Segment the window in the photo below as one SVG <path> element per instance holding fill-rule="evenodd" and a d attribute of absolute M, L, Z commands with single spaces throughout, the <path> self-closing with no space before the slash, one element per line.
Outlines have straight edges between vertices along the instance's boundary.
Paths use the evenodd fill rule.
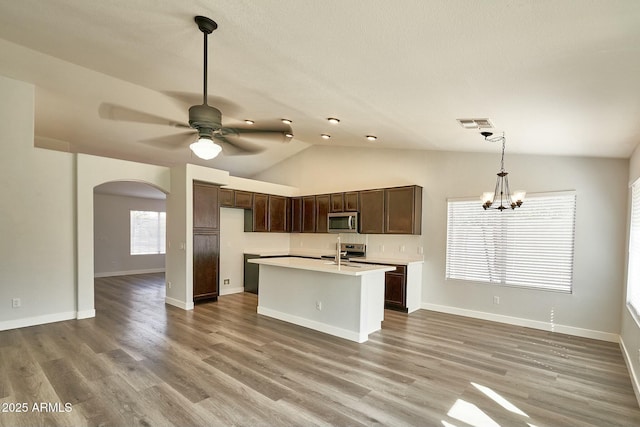
<path fill-rule="evenodd" d="M 632 196 L 631 211 L 629 245 L 628 271 L 627 280 L 627 303 L 632 307 L 635 312 L 636 316 L 640 316 L 640 180 L 636 180 L 632 185 Z"/>
<path fill-rule="evenodd" d="M 575 193 L 554 193 L 545 195 L 530 196 L 521 207 L 514 210 L 483 210 L 478 200 L 448 200 L 448 212 L 446 267 L 446 278 L 467 280 L 566 292 L 572 292 L 575 218 Z"/>
<path fill-rule="evenodd" d="M 166 213 L 153 211 L 140 211 L 130 210 L 130 240 L 131 244 L 130 251 L 131 255 L 152 254 L 165 254 L 166 226 Z"/>

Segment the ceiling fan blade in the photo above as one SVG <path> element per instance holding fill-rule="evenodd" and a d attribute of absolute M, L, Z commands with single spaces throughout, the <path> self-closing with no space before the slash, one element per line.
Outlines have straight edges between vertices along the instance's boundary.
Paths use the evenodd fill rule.
<path fill-rule="evenodd" d="M 236 156 L 257 154 L 266 150 L 266 147 L 254 144 L 244 140 L 236 135 L 227 136 L 215 135 L 214 133 L 214 140 L 218 141 L 223 149 L 223 153 L 227 156 Z"/>
<path fill-rule="evenodd" d="M 195 131 L 182 133 L 140 140 L 141 143 L 168 150 L 174 150 L 181 149 L 188 145 L 196 140 L 197 136 L 197 132 Z"/>
<path fill-rule="evenodd" d="M 207 104 L 219 109 L 224 115 L 235 117 L 239 115 L 243 110 L 239 105 L 225 98 L 208 94 L 207 99 Z M 202 94 L 173 91 L 165 91 L 164 94 L 181 101 L 188 105 L 201 105 L 203 100 Z"/>
<path fill-rule="evenodd" d="M 151 124 L 166 125 L 174 127 L 179 127 L 190 128 L 189 124 L 182 123 L 136 110 L 113 104 L 107 103 L 103 103 L 99 105 L 98 113 L 100 118 L 118 121 L 124 121 Z"/>
<path fill-rule="evenodd" d="M 240 125 L 238 126 L 221 128 L 219 132 L 222 136 L 228 137 L 233 136 L 238 136 L 243 139 L 253 141 L 258 144 L 265 143 L 288 143 L 291 139 L 292 132 L 291 127 L 279 125 L 267 126 L 262 126 L 259 128 L 255 128 L 249 125 L 245 126 Z"/>

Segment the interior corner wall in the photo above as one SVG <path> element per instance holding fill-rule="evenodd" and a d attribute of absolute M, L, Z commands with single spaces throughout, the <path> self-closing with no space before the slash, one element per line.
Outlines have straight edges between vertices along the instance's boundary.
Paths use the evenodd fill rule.
<path fill-rule="evenodd" d="M 130 210 L 166 212 L 166 203 L 164 199 L 156 199 L 96 193 L 94 197 L 94 265 L 95 277 L 101 277 L 158 272 L 165 272 L 165 254 L 153 254 L 131 255 L 130 221 Z"/>
<path fill-rule="evenodd" d="M 576 190 L 577 200 L 573 294 L 567 294 L 445 279 L 447 212 L 447 198 L 479 196 L 482 192 L 493 189 L 499 165 L 499 147 L 491 154 L 452 152 L 314 146 L 253 177 L 265 181 L 298 186 L 303 193 L 312 194 L 414 184 L 423 186 L 423 209 L 421 245 L 424 249 L 422 307 L 431 309 L 612 341 L 617 341 L 619 336 L 624 277 L 626 209 L 607 209 L 602 206 L 627 207 L 628 160 L 616 159 L 506 154 L 505 160 L 512 188 L 525 189 L 528 193 Z M 500 305 L 493 304 L 493 296 L 500 296 Z"/>
<path fill-rule="evenodd" d="M 72 154 L 34 148 L 34 86 L 0 76 L 0 139 L 0 266 L 0 330 L 10 329 L 75 318 L 76 310 L 75 239 L 74 158 Z M 20 308 L 12 308 L 12 298 L 20 298 Z"/>

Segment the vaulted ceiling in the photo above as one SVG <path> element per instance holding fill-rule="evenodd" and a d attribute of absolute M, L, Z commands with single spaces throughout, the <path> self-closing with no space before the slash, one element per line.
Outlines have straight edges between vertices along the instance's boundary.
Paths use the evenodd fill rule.
<path fill-rule="evenodd" d="M 146 0 L 97 1 L 75 0 L 20 0 L 0 3 L 0 74 L 36 85 L 35 144 L 44 147 L 165 165 L 189 162 L 228 170 L 238 176 L 250 176 L 314 144 L 403 149 L 498 152 L 500 148 L 482 140 L 477 131 L 462 128 L 456 118 L 489 118 L 496 132 L 506 132 L 508 152 L 561 155 L 628 157 L 640 140 L 640 2 L 636 0 L 440 0 L 319 0 L 194 0 L 168 1 Z M 166 137 L 186 131 L 167 122 L 186 123 L 188 106 L 201 103 L 203 39 L 192 18 L 197 14 L 214 19 L 220 27 L 209 37 L 209 90 L 212 102 L 224 113 L 223 124 L 232 126 L 252 118 L 257 126 L 272 125 L 282 118 L 293 119 L 293 140 L 287 144 L 270 141 L 262 154 L 238 156 L 228 152 L 209 162 L 192 156 L 186 143 Z M 337 126 L 327 122 L 328 116 L 342 120 Z M 365 135 L 377 135 L 377 142 L 367 142 Z M 323 133 L 332 135 L 328 141 L 319 136 Z M 147 123 L 128 121 L 134 117 Z"/>

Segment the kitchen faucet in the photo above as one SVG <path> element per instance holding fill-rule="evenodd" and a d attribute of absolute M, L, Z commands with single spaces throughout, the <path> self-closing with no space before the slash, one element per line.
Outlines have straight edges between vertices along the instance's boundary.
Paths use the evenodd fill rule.
<path fill-rule="evenodd" d="M 337 238 L 336 248 L 336 252 L 335 261 L 339 269 L 341 265 L 341 256 L 345 255 L 346 257 L 347 251 L 341 252 L 341 240 L 339 234 Z"/>

